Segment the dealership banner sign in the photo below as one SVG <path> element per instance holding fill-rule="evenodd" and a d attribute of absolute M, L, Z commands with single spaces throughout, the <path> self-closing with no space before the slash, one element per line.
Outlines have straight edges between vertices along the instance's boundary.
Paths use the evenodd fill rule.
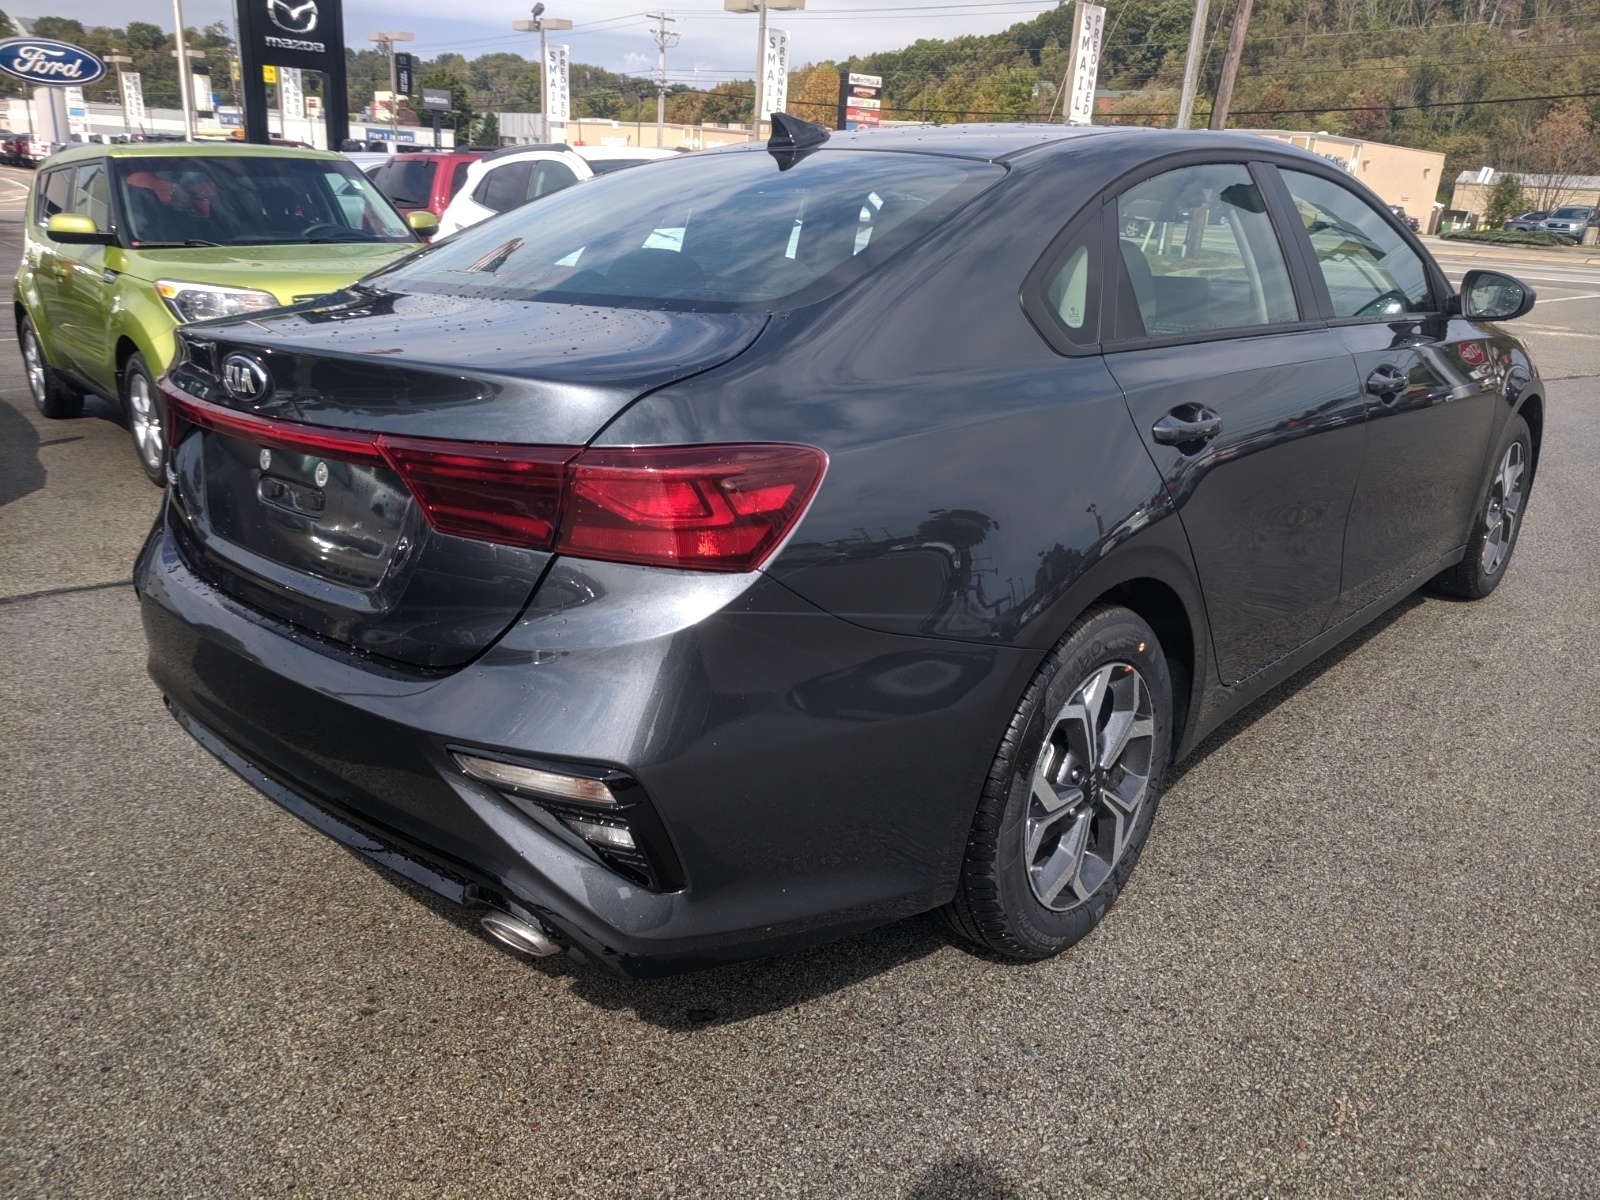
<path fill-rule="evenodd" d="M 1078 1 L 1075 9 L 1069 91 L 1064 108 L 1065 120 L 1068 124 L 1087 125 L 1092 123 L 1094 98 L 1097 85 L 1100 51 L 1105 19 L 1105 7 Z"/>
<path fill-rule="evenodd" d="M 103 78 L 106 73 L 105 63 L 91 52 L 71 44 L 44 38 L 15 37 L 0 40 L 0 71 L 39 85 L 59 85 L 80 87 Z"/>
<path fill-rule="evenodd" d="M 768 28 L 766 36 L 762 92 L 762 109 L 758 119 L 767 120 L 772 112 L 785 112 L 787 98 L 790 31 Z"/>
<path fill-rule="evenodd" d="M 546 129 L 550 123 L 567 123 L 570 119 L 569 46 L 549 44 L 546 48 L 546 56 L 544 66 L 544 111 L 546 115 Z"/>
<path fill-rule="evenodd" d="M 304 93 L 302 72 L 299 68 L 285 67 L 278 72 L 278 92 L 282 117 L 286 120 L 299 120 L 305 117 Z"/>
<path fill-rule="evenodd" d="M 142 91 L 142 75 L 138 72 L 126 72 L 121 75 L 122 99 L 126 118 L 130 123 L 141 124 L 146 120 L 145 100 Z"/>

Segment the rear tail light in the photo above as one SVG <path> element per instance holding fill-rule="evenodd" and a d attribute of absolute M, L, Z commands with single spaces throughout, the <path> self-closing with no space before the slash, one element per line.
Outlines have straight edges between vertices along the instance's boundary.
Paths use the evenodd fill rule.
<path fill-rule="evenodd" d="M 524 447 L 487 445 L 380 435 L 379 449 L 417 499 L 430 523 L 442 532 L 468 538 L 539 548 L 550 546 L 562 495 L 564 467 L 575 451 L 569 447 Z"/>
<path fill-rule="evenodd" d="M 175 446 L 187 425 L 208 429 L 263 447 L 370 465 L 386 465 L 402 479 L 434 529 L 456 536 L 607 561 L 729 572 L 753 571 L 788 537 L 816 490 L 828 465 L 825 453 L 812 447 L 786 444 L 709 445 L 582 450 L 571 446 L 522 446 L 458 441 L 326 428 L 245 413 L 196 399 L 163 381 Z"/>
<path fill-rule="evenodd" d="M 780 543 L 806 506 L 823 474 L 827 459 L 818 449 L 788 445 L 740 445 L 588 450 L 570 465 L 567 500 L 556 550 L 582 557 L 612 561 L 735 571 L 752 570 Z"/>

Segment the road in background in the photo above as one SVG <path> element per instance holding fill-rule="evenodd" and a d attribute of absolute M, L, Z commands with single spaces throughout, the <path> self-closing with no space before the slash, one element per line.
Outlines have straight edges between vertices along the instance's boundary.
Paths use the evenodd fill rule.
<path fill-rule="evenodd" d="M 1165 798 L 1141 866 L 1107 923 L 1073 951 L 1043 965 L 1008 965 L 960 950 L 930 916 L 778 960 L 636 985 L 557 961 L 524 962 L 480 937 L 466 917 L 343 851 L 238 781 L 177 729 L 148 679 L 129 566 L 158 504 L 110 407 L 75 422 L 45 422 L 31 407 L 14 347 L 0 351 L 0 885 L 0 1175 L 10 1196 L 246 1194 L 663 1196 L 773 1194 L 945 1197 L 1293 1194 L 1571 1196 L 1600 1194 L 1600 731 L 1600 409 L 1600 271 L 1521 263 L 1543 299 L 1520 325 L 1551 379 L 1545 449 L 1520 550 L 1504 586 L 1478 605 L 1417 597 L 1252 707 L 1187 762 Z M 17 188 L 0 181 L 0 254 L 16 254 Z"/>

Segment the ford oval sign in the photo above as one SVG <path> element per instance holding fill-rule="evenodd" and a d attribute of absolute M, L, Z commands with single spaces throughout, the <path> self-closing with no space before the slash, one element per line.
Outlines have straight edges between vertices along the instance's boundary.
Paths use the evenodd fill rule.
<path fill-rule="evenodd" d="M 0 41 L 0 70 L 36 84 L 78 86 L 100 80 L 106 73 L 105 64 L 94 54 L 77 46 L 45 38 L 14 37 Z"/>

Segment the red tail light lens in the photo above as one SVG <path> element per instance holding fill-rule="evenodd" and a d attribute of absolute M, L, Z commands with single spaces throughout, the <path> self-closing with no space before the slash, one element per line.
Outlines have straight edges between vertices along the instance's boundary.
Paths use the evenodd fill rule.
<path fill-rule="evenodd" d="M 826 456 L 815 448 L 792 445 L 715 445 L 590 450 L 569 464 L 567 495 L 556 551 L 610 561 L 721 571 L 750 571 L 760 564 L 790 531 L 814 493 L 826 467 Z"/>
<path fill-rule="evenodd" d="M 551 546 L 562 497 L 565 464 L 575 455 L 573 447 L 526 447 L 467 443 L 379 435 L 378 447 L 418 501 L 431 524 L 442 533 L 544 550 Z"/>
<path fill-rule="evenodd" d="M 455 536 L 608 561 L 730 572 L 754 570 L 789 534 L 818 487 L 828 462 L 825 453 L 812 447 L 778 444 L 624 448 L 581 451 L 578 447 L 502 445 L 332 429 L 240 412 L 189 396 L 163 380 L 174 446 L 188 424 L 263 447 L 369 465 L 386 465 L 399 475 L 435 529 Z"/>

